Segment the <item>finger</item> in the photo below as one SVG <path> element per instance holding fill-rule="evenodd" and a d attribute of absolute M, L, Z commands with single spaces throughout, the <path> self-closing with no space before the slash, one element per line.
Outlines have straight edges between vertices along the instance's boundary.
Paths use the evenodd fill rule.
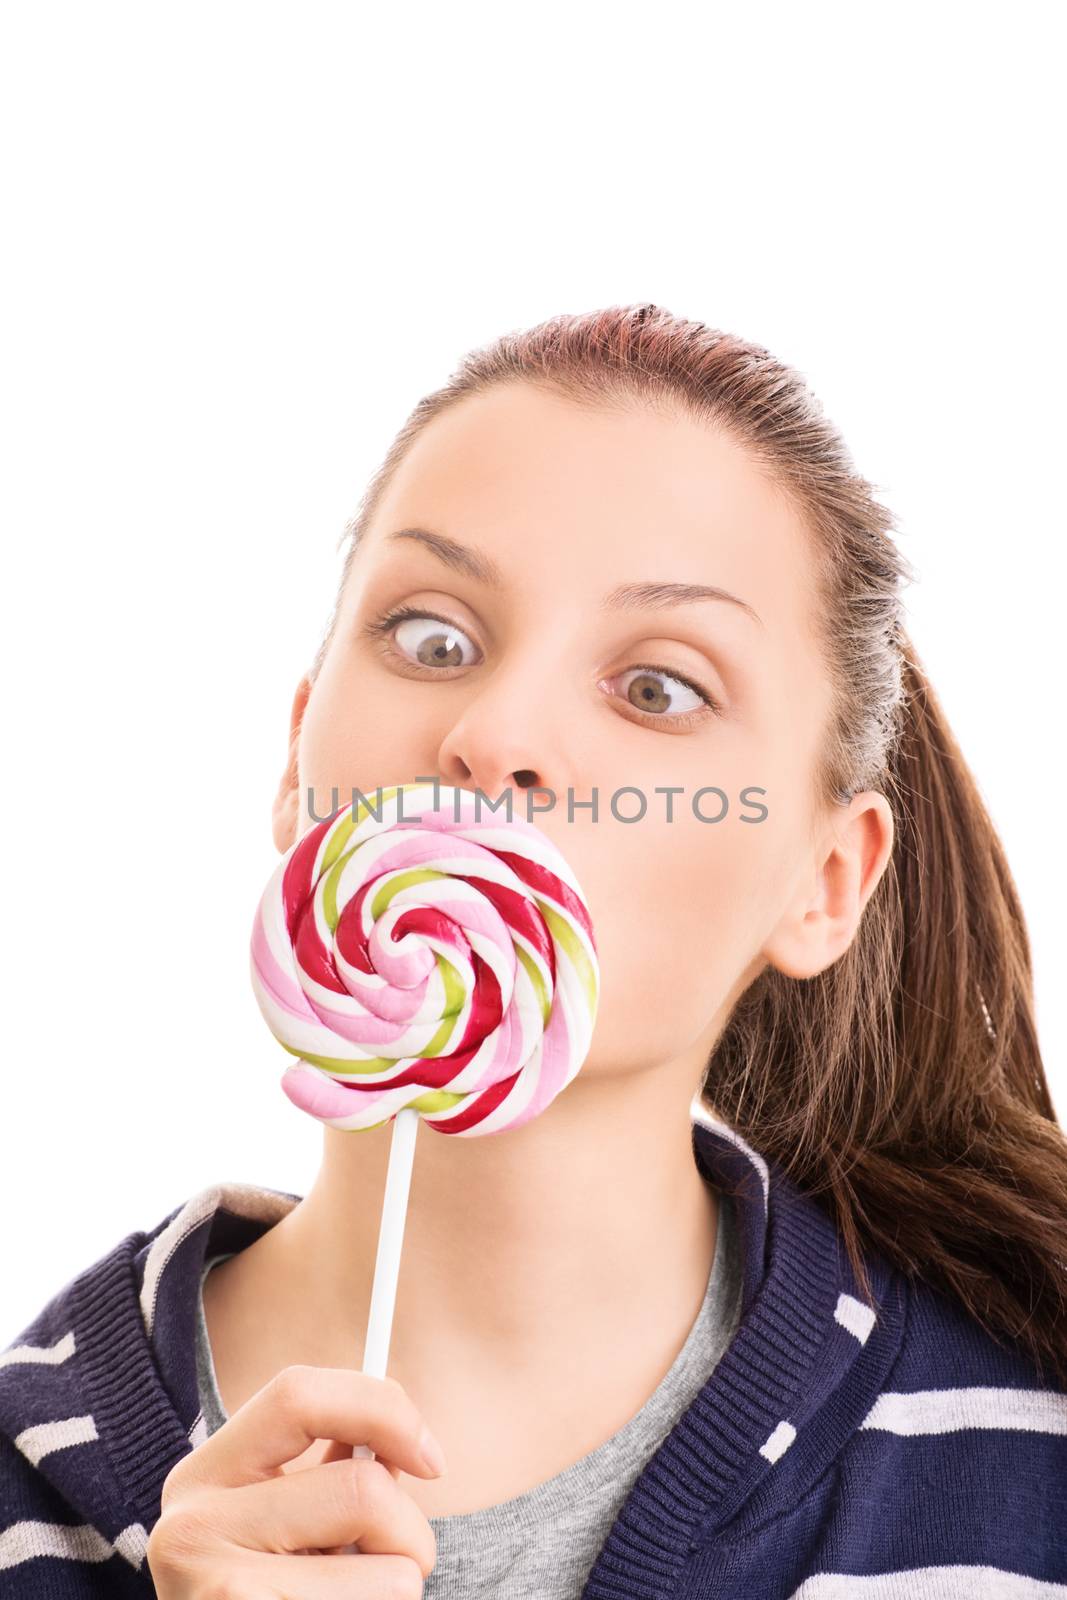
<path fill-rule="evenodd" d="M 343 1441 L 334 1440 L 329 1442 L 321 1458 L 322 1462 L 352 1458 L 352 1447 Z M 398 1465 L 383 1457 L 376 1457 L 394 1477 L 398 1479 L 401 1469 Z"/>
<path fill-rule="evenodd" d="M 331 1550 L 351 1544 L 364 1553 L 408 1555 L 428 1575 L 437 1556 L 433 1530 L 420 1508 L 380 1462 L 357 1458 L 328 1463 L 256 1483 L 189 1497 L 186 1520 L 204 1522 L 206 1539 L 240 1545 L 252 1551 L 286 1553 L 304 1550 Z"/>
<path fill-rule="evenodd" d="M 316 1465 L 338 1460 L 352 1459 L 352 1448 L 344 1442 L 335 1440 L 327 1442 L 325 1451 Z M 322 1548 L 310 1548 L 305 1552 L 312 1555 L 347 1554 L 355 1553 L 356 1547 L 350 1543 Z M 398 1479 L 400 1469 L 383 1460 L 382 1465 L 386 1466 L 394 1478 Z"/>
<path fill-rule="evenodd" d="M 424 1425 L 420 1414 L 403 1387 L 391 1378 L 374 1378 L 346 1368 L 295 1365 L 284 1368 L 245 1403 L 220 1428 L 175 1465 L 164 1487 L 170 1493 L 180 1486 L 217 1485 L 230 1488 L 271 1477 L 285 1463 L 302 1453 L 317 1437 L 343 1442 L 350 1448 L 363 1442 L 414 1476 L 431 1477 L 439 1475 L 423 1458 L 420 1441 Z"/>
<path fill-rule="evenodd" d="M 423 1593 L 424 1576 L 416 1564 L 407 1557 L 393 1554 L 375 1555 L 282 1555 L 256 1554 L 248 1558 L 254 1565 L 253 1578 L 261 1587 L 248 1592 L 282 1596 L 289 1600 L 336 1600 L 339 1595 L 349 1600 L 419 1600 Z"/>
<path fill-rule="evenodd" d="M 353 1453 L 351 1447 L 342 1441 L 329 1441 L 317 1465 L 330 1461 L 351 1459 Z M 355 1552 L 355 1546 L 350 1543 L 323 1548 L 309 1548 L 306 1553 L 311 1554 L 350 1554 Z M 384 1458 L 377 1458 L 390 1473 L 398 1481 L 401 1469 Z M 307 1470 L 301 1467 L 296 1470 Z"/>

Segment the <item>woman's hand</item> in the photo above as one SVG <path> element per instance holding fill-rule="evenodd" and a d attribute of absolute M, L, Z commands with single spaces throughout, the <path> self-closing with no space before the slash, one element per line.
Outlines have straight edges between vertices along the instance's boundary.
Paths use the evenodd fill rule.
<path fill-rule="evenodd" d="M 297 1365 L 284 1368 L 205 1441 L 176 1464 L 163 1483 L 161 1515 L 148 1540 L 147 1560 L 159 1600 L 338 1600 L 338 1596 L 373 1596 L 377 1600 L 418 1600 L 436 1557 L 436 1541 L 427 1518 L 397 1481 L 399 1470 L 429 1479 L 440 1475 L 422 1454 L 423 1419 L 396 1380 L 373 1378 L 348 1369 Z M 280 1469 L 318 1439 L 332 1441 L 324 1464 L 285 1473 Z M 352 1458 L 353 1445 L 367 1443 L 379 1459 Z"/>

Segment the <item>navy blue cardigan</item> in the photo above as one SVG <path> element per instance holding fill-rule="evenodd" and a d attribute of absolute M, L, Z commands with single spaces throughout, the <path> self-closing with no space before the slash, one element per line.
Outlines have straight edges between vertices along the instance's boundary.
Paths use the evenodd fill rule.
<path fill-rule="evenodd" d="M 1021 1351 L 995 1343 L 950 1299 L 870 1258 L 874 1306 L 861 1300 L 834 1229 L 821 1209 L 723 1125 L 700 1116 L 693 1126 L 694 1156 L 714 1183 L 737 1194 L 744 1276 L 741 1325 L 706 1385 L 641 1471 L 589 1574 L 583 1600 L 942 1600 L 1067 1598 L 1067 1393 L 1040 1383 Z M 159 1512 L 161 1484 L 172 1466 L 205 1436 L 196 1383 L 194 1321 L 199 1273 L 206 1255 L 242 1249 L 287 1212 L 301 1197 L 252 1185 L 219 1184 L 196 1195 L 146 1232 L 136 1230 L 64 1287 L 0 1354 L 0 1596 L 141 1598 L 155 1594 L 144 1549 Z"/>

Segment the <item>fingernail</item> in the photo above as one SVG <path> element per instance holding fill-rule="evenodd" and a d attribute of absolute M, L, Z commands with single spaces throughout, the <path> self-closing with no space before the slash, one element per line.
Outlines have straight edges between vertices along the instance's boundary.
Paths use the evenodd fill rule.
<path fill-rule="evenodd" d="M 440 1444 L 428 1428 L 424 1426 L 419 1441 L 420 1451 L 424 1461 L 430 1471 L 437 1475 L 443 1474 L 446 1470 L 446 1462 L 443 1450 Z"/>

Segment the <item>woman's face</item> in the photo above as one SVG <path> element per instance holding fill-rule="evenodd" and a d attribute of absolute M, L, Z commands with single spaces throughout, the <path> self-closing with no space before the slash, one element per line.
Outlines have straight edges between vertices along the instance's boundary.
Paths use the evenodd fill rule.
<path fill-rule="evenodd" d="M 466 399 L 426 427 L 386 490 L 352 564 L 332 640 L 314 685 L 302 680 L 294 702 L 290 769 L 275 807 L 275 838 L 283 851 L 309 826 L 308 791 L 318 818 L 359 790 L 428 778 L 497 796 L 511 787 L 515 816 L 525 817 L 529 785 L 553 792 L 555 807 L 530 814 L 568 859 L 588 900 L 601 958 L 601 996 L 593 1046 L 582 1073 L 638 1068 L 692 1054 L 695 1076 L 737 996 L 768 961 L 802 976 L 829 963 L 804 913 L 819 882 L 811 797 L 814 767 L 830 690 L 810 626 L 816 602 L 806 540 L 797 518 L 736 445 L 698 423 L 636 406 L 624 414 L 590 412 L 528 387 L 514 386 Z M 689 584 L 722 590 L 735 600 L 681 592 Z M 389 626 L 381 621 L 398 606 L 419 614 Z M 598 816 L 582 806 L 597 792 Z"/>

